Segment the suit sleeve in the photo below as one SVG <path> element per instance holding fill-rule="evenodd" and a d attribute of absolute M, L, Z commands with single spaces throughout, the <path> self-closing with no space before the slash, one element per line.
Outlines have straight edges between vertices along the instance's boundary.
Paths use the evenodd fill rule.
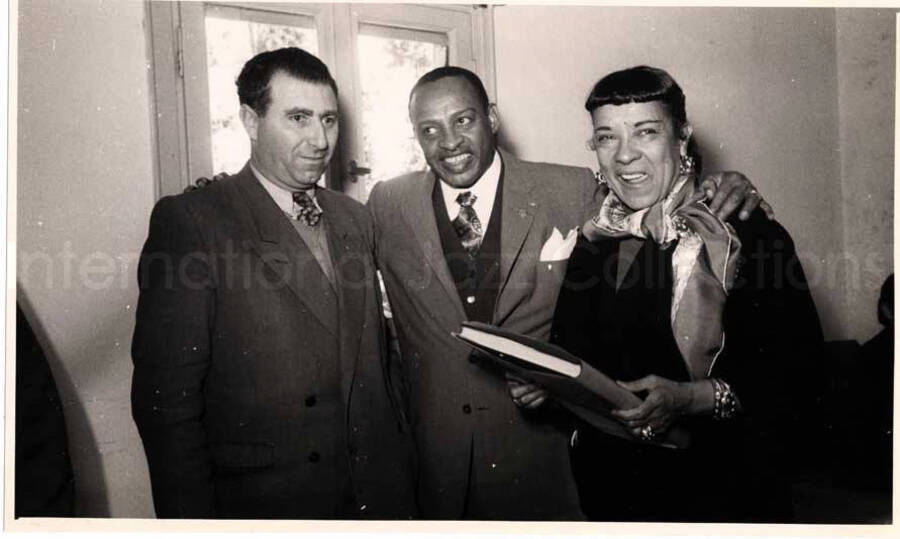
<path fill-rule="evenodd" d="M 391 400 L 400 416 L 400 423 L 405 429 L 408 425 L 409 411 L 409 389 L 407 373 L 404 368 L 396 327 L 390 314 L 389 295 L 386 290 L 386 283 L 383 276 L 384 270 L 381 257 L 383 253 L 382 239 L 383 235 L 380 227 L 386 223 L 384 219 L 379 220 L 378 215 L 383 204 L 383 184 L 376 184 L 371 192 L 367 207 L 371 216 L 373 235 L 373 255 L 379 275 L 376 289 L 379 298 L 382 302 L 383 318 L 385 326 L 386 350 L 383 355 L 385 380 Z M 384 295 L 382 297 L 382 286 L 385 286 Z"/>
<path fill-rule="evenodd" d="M 740 265 L 734 288 L 728 299 L 724 319 L 726 331 L 725 347 L 711 375 L 729 382 L 734 390 L 749 421 L 757 424 L 757 431 L 780 437 L 797 422 L 803 423 L 814 406 L 815 394 L 820 382 L 823 338 L 818 316 L 803 269 L 790 236 L 779 224 L 769 223 L 758 209 L 748 223 L 735 224 L 742 242 Z"/>
<path fill-rule="evenodd" d="M 211 461 L 203 419 L 204 410 L 203 385 L 210 362 L 210 324 L 214 307 L 213 266 L 201 246 L 199 230 L 186 208 L 175 199 L 169 198 L 158 202 L 151 217 L 149 235 L 141 255 L 138 272 L 140 290 L 132 348 L 134 367 L 132 386 L 132 413 L 144 445 L 148 463 L 156 513 L 159 518 L 201 518 L 214 516 L 214 491 Z"/>

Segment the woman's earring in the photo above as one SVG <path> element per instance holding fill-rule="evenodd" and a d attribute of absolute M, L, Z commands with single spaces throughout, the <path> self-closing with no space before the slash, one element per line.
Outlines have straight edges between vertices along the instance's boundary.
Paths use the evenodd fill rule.
<path fill-rule="evenodd" d="M 695 166 L 694 160 L 691 156 L 685 155 L 681 155 L 680 166 L 679 171 L 680 175 L 689 175 L 693 174 Z"/>
<path fill-rule="evenodd" d="M 594 175 L 595 175 L 595 180 L 600 184 L 606 184 L 607 180 L 600 171 L 596 171 Z"/>

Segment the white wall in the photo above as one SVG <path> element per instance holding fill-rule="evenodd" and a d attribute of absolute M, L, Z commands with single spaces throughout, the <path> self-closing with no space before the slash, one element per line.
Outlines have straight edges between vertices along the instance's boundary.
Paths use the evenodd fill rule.
<path fill-rule="evenodd" d="M 859 339 L 869 339 L 879 328 L 875 307 L 880 287 L 887 275 L 893 272 L 893 183 L 895 64 L 894 38 L 896 21 L 894 10 L 838 10 L 837 18 L 838 73 L 842 195 L 844 203 L 844 248 L 847 253 L 847 278 L 848 310 L 852 336 Z"/>
<path fill-rule="evenodd" d="M 106 0 L 80 1 L 27 0 L 19 3 L 18 170 L 18 296 L 45 347 L 63 402 L 76 481 L 76 511 L 83 516 L 152 516 L 148 478 L 142 448 L 130 415 L 130 345 L 137 294 L 135 259 L 145 237 L 154 194 L 148 69 L 143 2 Z"/>
<path fill-rule="evenodd" d="M 891 224 L 883 225 L 883 212 L 890 213 L 892 167 L 883 152 L 891 144 L 893 77 L 893 31 L 887 28 L 887 39 L 864 38 L 868 31 L 857 15 L 841 15 L 840 38 L 836 37 L 836 10 L 828 9 L 552 7 L 507 5 L 495 8 L 497 91 L 504 143 L 524 158 L 596 167 L 594 156 L 584 148 L 591 129 L 583 103 L 593 83 L 607 72 L 644 63 L 667 69 L 686 91 L 688 114 L 704 153 L 706 170 L 732 169 L 744 172 L 776 208 L 777 217 L 791 233 L 802 255 L 828 339 L 870 337 L 872 316 L 859 314 L 875 308 L 870 296 L 844 286 L 847 265 L 842 262 L 847 239 L 844 232 L 845 200 L 860 200 L 841 180 L 842 161 L 840 151 L 846 135 L 841 119 L 862 125 L 856 110 L 867 107 L 883 120 L 857 139 L 862 146 L 874 140 L 878 159 L 867 163 L 886 173 L 869 182 L 869 194 L 884 201 L 876 218 L 848 215 L 856 228 L 860 218 L 889 232 Z M 881 62 L 869 72 L 878 72 L 877 91 L 856 98 L 856 109 L 839 108 L 837 58 L 849 48 L 866 61 L 872 53 Z M 864 249 L 890 256 L 892 248 L 872 239 Z M 850 71 L 842 65 L 840 75 Z"/>

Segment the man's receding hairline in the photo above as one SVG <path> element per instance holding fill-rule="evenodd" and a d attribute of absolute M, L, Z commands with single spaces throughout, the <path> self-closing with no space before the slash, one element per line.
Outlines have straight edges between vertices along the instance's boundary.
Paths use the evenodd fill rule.
<path fill-rule="evenodd" d="M 271 108 L 273 91 L 272 82 L 279 74 L 283 74 L 286 78 L 290 79 L 313 86 L 323 86 L 331 90 L 336 102 L 338 101 L 338 96 L 327 80 L 308 80 L 295 75 L 284 69 L 277 69 L 271 75 L 265 87 L 269 94 L 269 102 L 266 107 L 266 115 Z M 334 112 L 338 112 L 336 108 Z"/>

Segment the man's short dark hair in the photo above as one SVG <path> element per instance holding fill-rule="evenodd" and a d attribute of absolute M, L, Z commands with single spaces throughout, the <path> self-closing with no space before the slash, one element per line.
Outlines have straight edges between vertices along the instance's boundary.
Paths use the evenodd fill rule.
<path fill-rule="evenodd" d="M 302 49 L 295 47 L 287 47 L 261 53 L 246 62 L 236 81 L 240 103 L 248 105 L 259 115 L 265 115 L 271 100 L 269 84 L 272 78 L 276 73 L 281 72 L 300 80 L 311 83 L 329 85 L 337 96 L 338 92 L 336 83 L 325 64 L 315 56 Z"/>
<path fill-rule="evenodd" d="M 484 112 L 488 112 L 490 102 L 487 93 L 483 84 L 479 77 L 471 71 L 461 67 L 455 66 L 442 66 L 432 70 L 420 77 L 410 92 L 410 102 L 417 89 L 425 84 L 437 81 L 445 78 L 458 77 L 468 81 L 475 90 Z"/>

